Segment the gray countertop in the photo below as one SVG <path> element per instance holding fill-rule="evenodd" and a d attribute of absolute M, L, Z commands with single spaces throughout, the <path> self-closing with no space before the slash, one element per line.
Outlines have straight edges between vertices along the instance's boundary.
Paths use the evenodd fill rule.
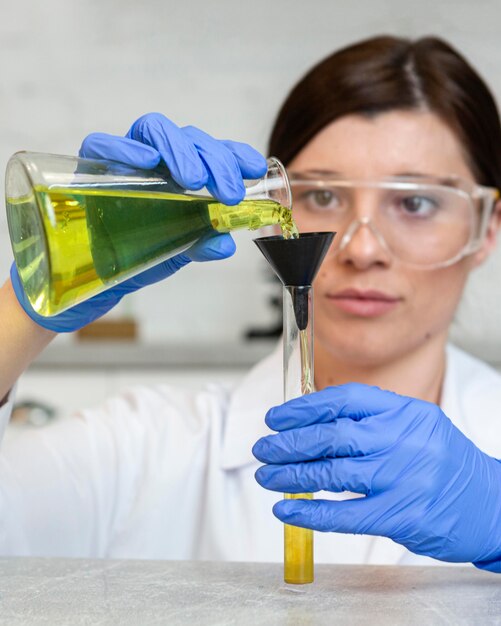
<path fill-rule="evenodd" d="M 278 564 L 52 559 L 0 559 L 0 624 L 122 624 L 127 625 L 166 624 L 170 626 L 190 624 L 246 625 L 251 624 L 281 625 L 356 624 L 384 625 L 501 624 L 501 576 L 467 567 L 338 566 L 317 565 L 315 584 L 304 586 L 290 586 L 282 583 L 282 566 Z"/>

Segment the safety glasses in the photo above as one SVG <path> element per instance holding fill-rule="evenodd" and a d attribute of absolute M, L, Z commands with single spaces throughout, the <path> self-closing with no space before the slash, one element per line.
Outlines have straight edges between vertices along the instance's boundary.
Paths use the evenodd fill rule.
<path fill-rule="evenodd" d="M 484 240 L 494 205 L 499 196 L 498 189 L 478 185 L 456 177 L 445 178 L 402 176 L 377 180 L 359 180 L 342 178 L 335 174 L 326 172 L 289 172 L 293 203 L 293 214 L 300 232 L 334 230 L 338 233 L 333 244 L 333 250 L 339 252 L 345 248 L 360 228 L 368 228 L 381 246 L 402 263 L 422 269 L 433 269 L 450 265 L 478 250 Z"/>

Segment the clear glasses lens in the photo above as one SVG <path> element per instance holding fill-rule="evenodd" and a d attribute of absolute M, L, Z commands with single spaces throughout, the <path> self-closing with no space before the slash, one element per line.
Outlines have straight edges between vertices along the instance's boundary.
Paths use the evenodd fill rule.
<path fill-rule="evenodd" d="M 411 183 L 386 182 L 361 184 L 347 181 L 292 181 L 293 209 L 294 217 L 300 231 L 317 231 L 336 230 L 338 234 L 333 245 L 338 248 L 348 243 L 349 238 L 342 236 L 353 222 L 360 219 L 360 227 L 369 222 L 374 230 L 378 232 L 393 255 L 401 261 L 418 266 L 434 266 L 446 263 L 458 257 L 469 248 L 479 233 L 482 216 L 481 203 L 475 202 L 467 192 L 461 189 L 439 185 Z"/>

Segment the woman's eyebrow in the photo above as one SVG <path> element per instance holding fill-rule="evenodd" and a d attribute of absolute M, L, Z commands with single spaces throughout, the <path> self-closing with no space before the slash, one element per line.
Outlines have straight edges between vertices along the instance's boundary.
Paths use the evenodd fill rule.
<path fill-rule="evenodd" d="M 439 176 L 435 173 L 419 171 L 399 171 L 395 173 L 366 180 L 385 180 L 395 178 L 409 178 L 438 183 L 456 188 L 458 184 L 458 177 L 452 174 L 444 175 Z M 290 170 L 291 176 L 296 176 L 312 178 L 316 177 L 323 178 L 328 178 L 330 177 L 343 180 L 362 181 L 366 179 L 355 178 L 344 174 L 339 171 L 323 169 L 310 169 L 306 170 Z"/>
<path fill-rule="evenodd" d="M 402 171 L 394 174 L 394 176 L 411 177 L 421 178 L 425 178 L 436 177 L 433 174 L 419 171 Z"/>
<path fill-rule="evenodd" d="M 431 174 L 420 172 L 400 172 L 395 175 L 395 177 L 408 177 L 438 182 L 442 185 L 457 188 L 460 181 L 458 177 L 453 174 L 443 175 Z"/>
<path fill-rule="evenodd" d="M 312 169 L 311 168 L 304 170 L 296 170 L 290 169 L 291 173 L 298 174 L 302 174 L 326 176 L 331 175 L 348 179 L 361 179 L 358 177 L 348 176 L 341 173 L 340 171 L 327 169 Z M 383 175 L 375 178 L 402 177 L 427 178 L 437 178 L 436 173 L 431 173 L 420 171 L 400 171 L 395 173 Z M 454 178 L 453 176 L 447 175 L 439 178 Z"/>
<path fill-rule="evenodd" d="M 306 170 L 291 170 L 291 173 L 298 174 L 326 176 L 333 175 L 338 177 L 341 176 L 341 173 L 334 170 L 314 169 L 308 169 Z"/>

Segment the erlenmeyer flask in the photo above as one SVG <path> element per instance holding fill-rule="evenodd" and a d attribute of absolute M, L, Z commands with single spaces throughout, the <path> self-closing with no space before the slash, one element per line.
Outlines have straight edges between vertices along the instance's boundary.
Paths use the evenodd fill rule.
<path fill-rule="evenodd" d="M 224 205 L 212 197 L 206 189 L 194 192 L 182 189 L 170 176 L 166 169 L 140 170 L 116 162 L 37 153 L 19 152 L 12 156 L 7 166 L 5 190 L 9 230 L 16 264 L 26 294 L 34 310 L 43 316 L 52 316 L 187 249 L 202 238 L 218 232 L 227 232 L 238 229 L 256 229 L 266 225 L 281 224 L 284 231 L 293 229 L 290 188 L 285 170 L 277 159 L 268 159 L 268 171 L 262 179 L 246 182 L 246 196 L 240 204 L 233 206 Z"/>

